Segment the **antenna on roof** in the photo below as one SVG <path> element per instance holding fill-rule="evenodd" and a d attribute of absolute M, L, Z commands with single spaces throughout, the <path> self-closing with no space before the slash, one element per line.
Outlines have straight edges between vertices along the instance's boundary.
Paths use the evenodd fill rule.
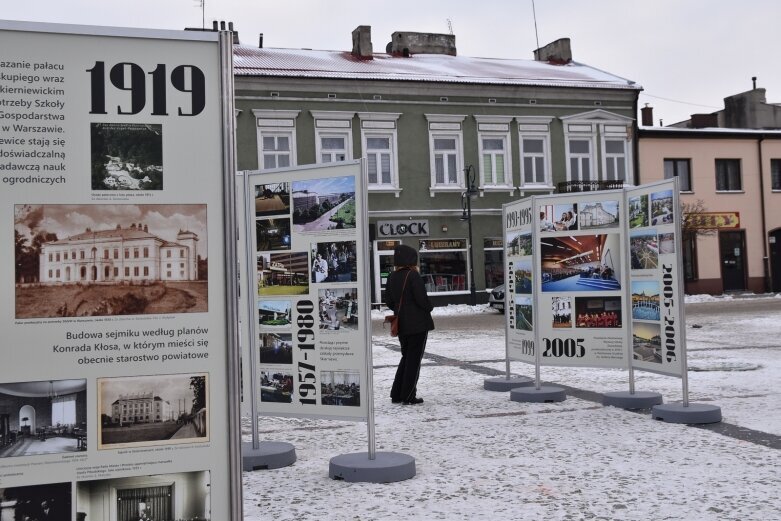
<path fill-rule="evenodd" d="M 540 48 L 539 43 L 538 32 L 537 28 L 536 11 L 534 1 L 535 0 L 531 0 L 532 4 L 533 11 L 533 15 L 535 31 L 535 36 L 537 48 L 538 49 Z"/>
<path fill-rule="evenodd" d="M 201 8 L 202 12 L 202 29 L 206 30 L 205 29 L 205 1 L 207 0 L 196 0 L 196 6 Z"/>
<path fill-rule="evenodd" d="M 449 18 L 447 18 L 447 22 L 449 34 L 452 35 L 454 34 L 453 29 L 452 20 Z"/>

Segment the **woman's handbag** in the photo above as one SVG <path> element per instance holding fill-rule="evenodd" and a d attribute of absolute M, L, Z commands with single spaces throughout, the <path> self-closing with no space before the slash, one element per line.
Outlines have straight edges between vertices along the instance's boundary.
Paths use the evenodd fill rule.
<path fill-rule="evenodd" d="M 398 331 L 399 325 L 398 320 L 399 316 L 395 313 L 391 315 L 386 315 L 384 319 L 383 328 L 386 326 L 384 325 L 390 323 L 390 332 L 391 336 L 396 337 L 398 336 Z M 409 270 L 405 278 L 404 283 L 402 290 L 401 296 L 397 310 L 400 310 L 403 302 L 404 291 L 406 287 L 407 280 L 409 276 Z"/>

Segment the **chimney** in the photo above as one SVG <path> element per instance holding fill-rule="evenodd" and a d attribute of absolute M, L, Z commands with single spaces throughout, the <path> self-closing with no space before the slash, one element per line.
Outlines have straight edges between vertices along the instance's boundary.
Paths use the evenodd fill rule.
<path fill-rule="evenodd" d="M 264 34 L 262 33 L 260 33 L 259 36 L 259 48 L 261 48 L 262 50 L 263 46 Z"/>
<path fill-rule="evenodd" d="M 361 25 L 352 31 L 352 55 L 362 59 L 373 59 L 373 51 L 371 39 L 371 26 L 365 25 Z"/>
<path fill-rule="evenodd" d="M 136 227 L 135 223 L 131 223 L 130 229 L 133 230 L 135 230 Z"/>
<path fill-rule="evenodd" d="M 143 230 L 144 232 L 148 232 L 148 225 L 144 224 Z"/>
<path fill-rule="evenodd" d="M 754 76 L 752 78 L 753 89 L 755 90 L 757 88 L 756 86 L 756 82 L 757 78 L 758 77 Z"/>
<path fill-rule="evenodd" d="M 690 128 L 705 128 L 718 127 L 718 114 L 692 114 L 690 121 Z"/>
<path fill-rule="evenodd" d="M 455 35 L 447 34 L 404 32 L 397 31 L 393 33 L 391 42 L 386 45 L 386 53 L 406 56 L 417 54 L 435 54 L 456 56 L 457 54 L 455 39 Z"/>
<path fill-rule="evenodd" d="M 554 64 L 561 65 L 569 63 L 572 61 L 572 55 L 570 42 L 570 38 L 561 38 L 544 46 L 534 50 L 534 57 L 535 61 L 548 62 Z"/>
<path fill-rule="evenodd" d="M 644 107 L 641 108 L 641 122 L 642 126 L 653 126 L 653 108 L 646 103 Z"/>

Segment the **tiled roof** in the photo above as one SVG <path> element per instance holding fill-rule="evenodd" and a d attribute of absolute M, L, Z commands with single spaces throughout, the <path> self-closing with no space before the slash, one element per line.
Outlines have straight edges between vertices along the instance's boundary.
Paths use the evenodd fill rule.
<path fill-rule="evenodd" d="M 457 83 L 617 89 L 641 90 L 642 87 L 631 81 L 574 61 L 562 66 L 531 60 L 479 58 L 433 54 L 417 54 L 407 57 L 381 53 L 374 54 L 372 59 L 360 59 L 349 52 L 300 49 L 259 48 L 242 45 L 234 45 L 234 74 L 239 77 L 285 77 Z"/>
<path fill-rule="evenodd" d="M 115 238 L 128 239 L 142 239 L 146 238 L 159 239 L 156 235 L 137 229 L 121 228 L 123 229 L 114 229 L 94 231 L 88 231 L 53 242 L 50 244 L 67 244 L 70 242 L 88 240 L 94 240 Z"/>

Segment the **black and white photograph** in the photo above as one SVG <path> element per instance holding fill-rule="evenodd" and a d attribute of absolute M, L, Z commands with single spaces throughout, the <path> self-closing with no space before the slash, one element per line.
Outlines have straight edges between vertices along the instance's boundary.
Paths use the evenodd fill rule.
<path fill-rule="evenodd" d="M 273 300 L 261 299 L 257 301 L 258 307 L 259 325 L 262 330 L 274 330 L 289 331 L 292 326 L 292 318 L 291 312 L 292 304 L 292 300 Z"/>
<path fill-rule="evenodd" d="M 616 233 L 607 234 L 551 237 L 542 238 L 540 242 L 541 252 L 542 292 L 604 291 L 621 290 L 620 273 L 621 267 L 620 244 L 620 235 Z"/>
<path fill-rule="evenodd" d="M 292 333 L 261 333 L 259 336 L 260 343 L 259 348 L 260 364 L 292 364 L 292 354 L 293 348 L 292 337 Z"/>
<path fill-rule="evenodd" d="M 87 451 L 87 381 L 83 379 L 68 379 L 7 383 L 0 384 L 0 458 Z"/>
<path fill-rule="evenodd" d="M 71 521 L 72 497 L 72 484 L 68 482 L 0 488 L 0 521 Z"/>
<path fill-rule="evenodd" d="M 113 190 L 127 191 L 144 190 L 163 190 L 163 130 L 161 124 L 115 123 L 90 123 L 91 149 L 91 188 L 96 191 Z"/>
<path fill-rule="evenodd" d="M 619 202 L 615 200 L 607 200 L 605 201 L 600 201 L 584 203 L 580 204 L 578 213 L 579 227 L 582 230 L 611 228 L 615 228 L 620 225 L 619 212 Z"/>
<path fill-rule="evenodd" d="M 289 252 L 287 253 L 263 253 L 257 255 L 257 290 L 259 296 L 267 297 L 303 295 L 309 293 L 309 277 L 310 269 L 308 252 Z"/>
<path fill-rule="evenodd" d="M 329 230 L 351 229 L 356 227 L 356 212 L 355 179 L 351 176 L 338 177 L 297 181 L 292 182 L 293 220 L 295 232 L 313 232 Z"/>
<path fill-rule="evenodd" d="M 312 263 L 311 270 L 311 282 L 315 283 L 330 282 L 357 282 L 356 241 L 342 241 L 340 242 L 324 242 L 312 243 L 311 248 Z"/>
<path fill-rule="evenodd" d="M 192 313 L 208 312 L 207 206 L 203 204 L 162 204 L 148 205 L 126 204 L 42 205 L 21 204 L 14 207 L 16 319 Z"/>
<path fill-rule="evenodd" d="M 555 328 L 572 328 L 572 297 L 553 297 L 551 300 L 551 310 L 553 318 L 552 327 Z"/>
<path fill-rule="evenodd" d="M 344 370 L 336 370 L 334 371 L 321 371 L 320 376 L 321 380 L 321 401 L 322 405 L 344 406 L 360 406 L 360 375 L 359 371 Z"/>
<path fill-rule="evenodd" d="M 98 449 L 111 449 L 152 445 L 209 442 L 208 394 L 208 374 L 202 373 L 161 375 L 99 378 L 97 382 L 99 424 L 98 435 Z"/>
<path fill-rule="evenodd" d="M 285 216 L 290 216 L 290 184 L 286 182 L 277 183 L 255 186 L 255 217 L 276 215 Z"/>
<path fill-rule="evenodd" d="M 261 401 L 266 402 L 291 403 L 293 392 L 293 376 L 290 368 L 268 368 L 260 371 L 260 381 Z"/>
<path fill-rule="evenodd" d="M 267 219 L 261 218 L 256 219 L 256 231 L 257 251 L 282 251 L 291 249 L 291 222 L 289 217 Z"/>
<path fill-rule="evenodd" d="M 326 331 L 357 331 L 358 327 L 358 293 L 357 288 L 337 288 L 327 288 L 318 290 L 319 316 L 320 329 Z"/>
<path fill-rule="evenodd" d="M 576 328 L 622 328 L 621 297 L 575 297 L 575 312 L 576 316 L 575 323 Z"/>
<path fill-rule="evenodd" d="M 672 190 L 664 190 L 666 191 L 655 192 L 650 195 L 651 217 L 651 225 L 654 226 L 668 224 L 672 224 L 674 219 L 673 196 Z"/>
<path fill-rule="evenodd" d="M 184 472 L 125 477 L 76 482 L 76 501 L 77 521 L 211 521 L 211 484 L 209 471 Z"/>
<path fill-rule="evenodd" d="M 662 354 L 661 327 L 659 323 L 643 322 L 633 322 L 632 326 L 633 334 L 633 356 L 635 360 L 662 364 Z"/>
<path fill-rule="evenodd" d="M 629 198 L 629 227 L 634 228 L 645 227 L 649 226 L 649 220 L 648 195 L 642 195 Z"/>
<path fill-rule="evenodd" d="M 529 331 L 533 331 L 533 305 L 531 297 L 523 296 L 515 296 L 514 301 L 515 325 L 515 329 Z"/>
<path fill-rule="evenodd" d="M 629 251 L 630 259 L 630 265 L 632 270 L 656 269 L 658 267 L 659 253 L 658 237 L 655 230 L 634 231 L 630 233 L 630 247 Z"/>

